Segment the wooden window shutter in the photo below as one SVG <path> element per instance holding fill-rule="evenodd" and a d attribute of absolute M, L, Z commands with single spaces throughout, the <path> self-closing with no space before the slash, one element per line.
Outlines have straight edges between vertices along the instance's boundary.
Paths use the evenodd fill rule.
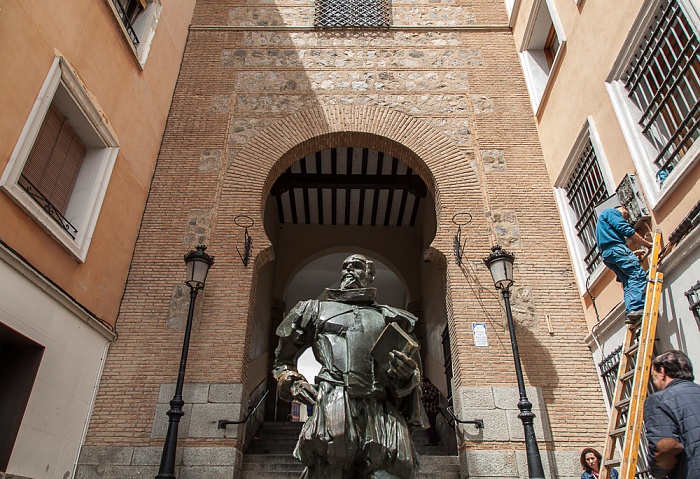
<path fill-rule="evenodd" d="M 62 214 L 65 214 L 79 171 L 86 153 L 86 148 L 67 121 L 53 105 L 51 105 L 44 120 L 22 172 L 23 176 L 30 181 L 37 191 Z"/>

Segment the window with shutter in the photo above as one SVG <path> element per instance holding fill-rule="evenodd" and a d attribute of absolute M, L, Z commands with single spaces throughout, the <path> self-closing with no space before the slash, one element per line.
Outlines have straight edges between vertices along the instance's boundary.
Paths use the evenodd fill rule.
<path fill-rule="evenodd" d="M 103 111 L 97 105 L 71 66 L 61 57 L 57 57 L 52 66 L 0 180 L 0 188 L 79 261 L 85 260 L 118 150 L 118 141 Z"/>
<path fill-rule="evenodd" d="M 74 238 L 78 230 L 64 216 L 87 149 L 73 130 L 68 122 L 52 104 L 43 122 L 31 151 L 23 169 L 19 183 L 49 214 L 65 228 L 69 235 Z"/>

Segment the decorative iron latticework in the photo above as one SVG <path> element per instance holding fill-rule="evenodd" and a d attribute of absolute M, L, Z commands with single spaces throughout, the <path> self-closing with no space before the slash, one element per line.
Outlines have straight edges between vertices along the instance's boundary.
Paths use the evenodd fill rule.
<path fill-rule="evenodd" d="M 132 20 L 135 17 L 130 17 L 128 10 L 129 10 L 129 7 L 125 7 L 121 0 L 113 0 L 113 4 L 116 9 L 120 19 L 126 30 L 134 46 L 134 47 L 138 48 L 140 41 L 133 27 Z M 143 10 L 139 3 L 137 6 L 140 12 Z M 129 3 L 127 0 L 127 6 Z"/>
<path fill-rule="evenodd" d="M 315 13 L 314 26 L 318 28 L 388 28 L 390 25 L 390 0 L 372 0 L 368 1 L 354 0 L 317 0 L 315 3 Z"/>
<path fill-rule="evenodd" d="M 35 186 L 23 175 L 21 175 L 17 184 L 22 187 L 44 210 L 48 214 L 66 231 L 71 238 L 75 239 L 77 234 L 77 228 L 63 216 L 62 212 L 57 208 L 43 195 L 39 189 Z"/>
<path fill-rule="evenodd" d="M 689 307 L 699 325 L 700 323 L 700 279 L 696 284 L 692 286 L 689 290 L 684 293 L 688 300 L 689 304 Z"/>

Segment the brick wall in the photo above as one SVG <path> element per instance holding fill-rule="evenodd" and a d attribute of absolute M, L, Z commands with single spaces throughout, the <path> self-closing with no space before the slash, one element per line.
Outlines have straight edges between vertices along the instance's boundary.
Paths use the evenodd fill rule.
<path fill-rule="evenodd" d="M 257 270 L 275 258 L 274 248 L 263 229 L 265 200 L 276 177 L 300 157 L 328 147 L 354 145 L 373 148 L 400 158 L 422 177 L 435 199 L 437 231 L 427 255 L 444 268 L 449 329 L 452 341 L 458 414 L 477 412 L 493 419 L 504 413 L 510 427 L 500 435 L 492 429 L 479 436 L 466 429 L 459 434 L 466 477 L 524 475 L 522 466 L 489 473 L 487 455 L 498 451 L 504 465 L 515 464 L 523 449 L 521 424 L 515 419 L 517 396 L 510 344 L 501 303 L 481 259 L 497 242 L 517 255 L 513 306 L 526 381 L 537 401 L 538 437 L 550 471 L 571 471 L 581 447 L 602 443 L 607 419 L 598 380 L 583 339 L 586 328 L 519 64 L 501 0 L 393 3 L 394 30 L 375 32 L 351 31 L 322 32 L 311 29 L 312 1 L 266 3 L 210 1 L 198 3 L 117 326 L 120 337 L 110 351 L 86 443 L 89 447 L 157 447 L 163 440 L 154 433 L 154 421 L 166 421 L 162 414 L 155 416 L 161 385 L 174 382 L 182 337 L 181 322 L 168 320 L 177 310 L 184 265 L 177 260 L 183 252 L 202 242 L 217 256 L 205 293 L 191 345 L 186 382 L 209 384 L 246 384 Z M 244 268 L 235 249 L 243 232 L 233 221 L 239 213 L 253 217 L 254 265 Z M 466 229 L 465 261 L 458 267 L 451 249 L 456 227 L 450 219 L 459 211 L 468 211 L 474 219 Z M 213 430 L 180 439 L 185 447 L 239 447 L 238 439 Z M 487 322 L 489 348 L 474 348 L 471 322 Z M 493 390 L 498 398 L 512 396 L 512 408 L 504 410 Z"/>

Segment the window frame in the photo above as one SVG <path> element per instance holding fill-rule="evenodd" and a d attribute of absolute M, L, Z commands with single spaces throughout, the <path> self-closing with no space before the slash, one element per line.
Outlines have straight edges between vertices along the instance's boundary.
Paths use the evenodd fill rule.
<path fill-rule="evenodd" d="M 668 176 L 662 185 L 658 184 L 653 161 L 658 153 L 650 141 L 644 134 L 638 120 L 638 108 L 628 96 L 623 78 L 627 69 L 643 38 L 647 33 L 662 0 L 646 0 L 633 24 L 634 25 L 625 41 L 606 81 L 606 87 L 634 165 L 638 173 L 638 177 L 652 210 L 657 210 L 670 196 L 673 191 L 682 183 L 683 179 L 700 161 L 700 141 L 696 141 Z M 697 35 L 700 36 L 700 18 L 697 9 L 687 0 L 670 0 L 677 1 Z"/>
<path fill-rule="evenodd" d="M 534 0 L 525 29 L 524 36 L 519 51 L 519 57 L 523 71 L 534 114 L 537 118 L 541 114 L 543 102 L 551 90 L 553 83 L 552 79 L 559 68 L 566 48 L 566 37 L 553 0 Z M 545 52 L 547 40 L 553 27 L 559 45 L 550 65 Z M 543 9 L 546 9 L 546 13 L 551 21 L 543 24 Z M 543 67 L 542 62 L 547 66 L 547 73 Z M 542 28 L 546 28 L 546 32 L 542 33 Z"/>
<path fill-rule="evenodd" d="M 53 62 L 0 180 L 0 188 L 50 235 L 80 262 L 84 262 L 93 234 L 119 148 L 119 142 L 106 116 L 68 62 L 61 56 L 56 56 Z M 83 142 L 89 146 L 69 201 L 65 216 L 78 230 L 74 239 L 18 182 L 49 108 L 55 101 L 59 101 L 69 109 L 68 117 Z"/>
<path fill-rule="evenodd" d="M 575 225 L 578 219 L 569 203 L 565 187 L 579 162 L 582 153 L 589 139 L 594 149 L 600 170 L 607 189 L 610 194 L 616 190 L 613 176 L 592 117 L 589 116 L 585 121 L 577 136 L 572 148 L 554 184 L 554 193 L 571 258 L 575 276 L 579 287 L 579 292 L 582 296 L 587 290 L 586 281 L 589 288 L 601 278 L 605 270 L 605 266 L 601 263 L 589 275 L 585 261 L 585 247 L 578 236 Z"/>
<path fill-rule="evenodd" d="M 147 7 L 135 18 L 132 26 L 134 33 L 138 39 L 139 45 L 135 46 L 130 34 L 123 22 L 114 2 L 120 0 L 104 0 L 111 10 L 129 48 L 136 59 L 139 66 L 143 71 L 150 52 L 151 45 L 162 13 L 163 5 L 161 0 L 145 0 Z"/>

